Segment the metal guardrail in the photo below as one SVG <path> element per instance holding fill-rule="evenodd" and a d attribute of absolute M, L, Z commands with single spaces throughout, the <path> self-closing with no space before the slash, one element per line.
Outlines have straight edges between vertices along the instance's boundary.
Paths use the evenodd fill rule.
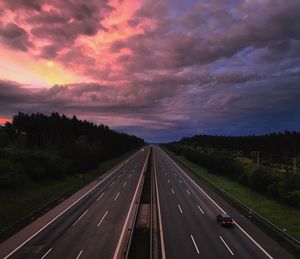
<path fill-rule="evenodd" d="M 254 219 L 255 219 L 260 223 L 261 223 L 278 236 L 288 242 L 300 253 L 300 241 L 288 234 L 285 229 L 282 229 L 277 226 L 264 217 L 254 210 L 249 207 L 245 204 L 232 195 L 216 184 L 211 181 L 203 175 L 197 174 L 197 176 L 199 176 L 203 179 L 213 187 L 220 193 L 224 195 L 229 199 L 236 205 L 245 211 L 248 212 L 248 217 Z M 195 169 L 191 168 L 186 165 L 181 161 L 175 157 L 173 153 L 168 150 L 166 151 L 174 158 L 176 162 L 183 166 L 185 168 L 194 173 L 196 172 Z"/>

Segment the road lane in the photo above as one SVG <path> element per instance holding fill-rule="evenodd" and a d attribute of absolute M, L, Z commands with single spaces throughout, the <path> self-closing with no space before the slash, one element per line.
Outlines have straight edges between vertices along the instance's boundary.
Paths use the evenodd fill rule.
<path fill-rule="evenodd" d="M 233 212 L 238 216 L 234 218 L 240 223 L 241 216 L 237 211 L 219 197 L 215 203 L 216 194 L 213 194 L 208 188 L 200 190 L 198 186 L 193 183 L 196 179 L 192 181 L 190 173 L 183 172 L 174 161 L 172 161 L 159 147 L 154 147 L 153 151 L 157 177 L 163 227 L 165 248 L 166 252 L 166 258 L 199 258 L 199 256 L 206 258 L 271 258 L 277 256 L 280 258 L 292 258 L 292 256 L 280 247 L 272 240 L 254 226 L 250 221 L 246 224 L 252 224 L 251 236 L 255 239 L 251 240 L 239 227 L 229 228 L 225 228 L 218 225 L 215 219 L 216 215 L 221 212 L 223 206 L 229 213 Z M 274 245 L 274 249 L 268 249 Z M 258 237 L 255 233 L 259 233 Z M 213 199 L 209 196 L 212 195 Z M 268 250 L 265 247 L 265 243 Z"/>
<path fill-rule="evenodd" d="M 16 251 L 8 257 L 11 258 L 75 258 L 78 256 L 81 258 L 112 258 L 131 202 L 140 175 L 149 151 L 149 147 L 144 149 L 146 151 L 139 151 L 126 162 L 114 171 L 102 182 L 72 206 L 68 209 Z"/>

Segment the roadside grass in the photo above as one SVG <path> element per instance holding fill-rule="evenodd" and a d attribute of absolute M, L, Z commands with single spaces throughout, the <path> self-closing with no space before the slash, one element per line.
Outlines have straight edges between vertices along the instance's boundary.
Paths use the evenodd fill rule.
<path fill-rule="evenodd" d="M 211 182 L 220 187 L 229 193 L 237 199 L 267 219 L 275 225 L 282 229 L 286 229 L 287 233 L 289 234 L 298 240 L 300 240 L 300 209 L 282 204 L 268 197 L 255 192 L 248 188 L 226 178 L 222 176 L 210 173 L 204 168 L 196 164 L 189 161 L 182 156 L 178 156 L 168 150 L 175 157 L 181 162 L 189 168 L 200 178 L 208 179 Z"/>
<path fill-rule="evenodd" d="M 134 153 L 136 151 L 126 153 L 114 159 L 102 163 L 94 170 L 88 173 L 74 176 L 65 176 L 59 180 L 47 180 L 38 183 L 28 182 L 23 185 L 10 190 L 0 190 L 0 242 L 4 240 L 47 211 L 83 187 L 97 178 Z"/>

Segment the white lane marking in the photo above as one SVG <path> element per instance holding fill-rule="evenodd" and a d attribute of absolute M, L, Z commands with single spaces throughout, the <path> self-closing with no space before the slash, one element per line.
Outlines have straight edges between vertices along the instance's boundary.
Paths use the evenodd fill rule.
<path fill-rule="evenodd" d="M 83 251 L 82 249 L 77 256 L 76 259 L 79 259 Z"/>
<path fill-rule="evenodd" d="M 194 245 L 195 248 L 198 254 L 200 254 L 198 247 L 196 243 L 192 234 L 190 236 Z"/>
<path fill-rule="evenodd" d="M 186 192 L 188 193 L 189 196 L 190 194 L 190 193 L 186 188 Z"/>
<path fill-rule="evenodd" d="M 235 255 L 234 254 L 227 244 L 221 236 L 219 236 L 221 240 L 231 254 L 231 255 Z"/>
<path fill-rule="evenodd" d="M 173 187 L 171 190 L 173 194 L 175 194 L 174 189 L 173 191 Z"/>
<path fill-rule="evenodd" d="M 182 180 L 180 180 L 178 181 L 182 184 L 183 183 Z"/>
<path fill-rule="evenodd" d="M 22 243 L 16 248 L 3 258 L 3 259 L 7 259 L 13 254 L 27 243 L 33 238 L 46 228 L 67 211 L 76 204 L 82 199 L 86 196 L 96 188 L 114 173 L 118 170 L 136 155 L 137 154 L 135 154 L 130 157 L 124 162 L 122 163 L 115 169 L 103 179 L 92 188 L 75 201 L 58 215 L 50 221 L 40 229 L 32 235 Z"/>
<path fill-rule="evenodd" d="M 197 206 L 199 210 L 200 210 L 203 215 L 204 213 L 204 212 L 198 204 Z"/>
<path fill-rule="evenodd" d="M 177 168 L 193 183 L 208 199 L 219 209 L 224 213 L 226 214 L 226 212 L 210 197 L 202 188 L 197 185 L 195 181 L 191 178 L 175 163 L 166 153 L 162 151 L 162 152 Z M 255 244 L 269 259 L 273 259 L 273 257 L 262 247 L 241 227 L 236 221 L 234 221 L 236 226 Z"/>
<path fill-rule="evenodd" d="M 51 247 L 41 258 L 42 259 L 43 259 L 49 254 L 52 249 Z"/>
<path fill-rule="evenodd" d="M 250 236 L 236 221 L 234 221 L 236 226 L 252 241 L 256 246 L 262 250 L 269 259 L 273 259 L 273 257 L 269 254 Z"/>
<path fill-rule="evenodd" d="M 131 174 L 129 174 L 129 179 L 131 176 Z"/>
<path fill-rule="evenodd" d="M 178 203 L 178 207 L 181 213 L 182 215 L 183 213 L 183 212 L 179 204 Z"/>
<path fill-rule="evenodd" d="M 107 215 L 108 214 L 108 210 L 107 210 L 103 217 L 101 219 L 97 226 L 98 227 L 99 227 Z"/>
<path fill-rule="evenodd" d="M 162 259 L 166 259 L 165 249 L 164 238 L 162 223 L 162 219 L 160 207 L 159 191 L 158 190 L 157 176 L 155 160 L 155 156 L 153 155 L 154 170 L 155 178 L 156 191 L 157 201 L 158 208 L 159 224 L 160 233 L 161 249 L 161 255 Z"/>
<path fill-rule="evenodd" d="M 120 194 L 120 192 L 119 192 L 114 199 L 114 201 L 116 201 Z"/>
<path fill-rule="evenodd" d="M 168 183 L 170 183 L 170 180 L 168 178 Z"/>
<path fill-rule="evenodd" d="M 97 201 L 104 195 L 104 191 L 97 199 Z"/>
<path fill-rule="evenodd" d="M 127 181 L 126 180 L 124 184 L 123 185 L 123 189 L 127 183 Z"/>
<path fill-rule="evenodd" d="M 119 255 L 122 243 L 124 238 L 125 232 L 127 228 L 130 215 L 136 200 L 138 189 L 140 185 L 141 181 L 143 177 L 143 173 L 145 170 L 147 163 L 149 159 L 150 152 L 150 148 L 149 150 L 146 158 L 142 169 L 140 175 L 139 180 L 137 184 L 135 192 L 133 196 L 131 204 L 126 217 L 120 237 L 118 241 L 117 246 L 114 253 L 113 259 L 117 259 Z"/>
<path fill-rule="evenodd" d="M 89 211 L 87 210 L 74 222 L 73 226 L 75 226 L 78 221 Z"/>
<path fill-rule="evenodd" d="M 116 182 L 114 181 L 109 185 L 111 186 Z"/>

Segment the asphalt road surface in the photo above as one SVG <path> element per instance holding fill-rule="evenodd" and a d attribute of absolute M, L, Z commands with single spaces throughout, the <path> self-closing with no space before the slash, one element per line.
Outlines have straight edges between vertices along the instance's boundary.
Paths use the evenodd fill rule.
<path fill-rule="evenodd" d="M 57 217 L 52 220 L 35 233 L 21 245 L 17 243 L 13 253 L 7 254 L 8 258 L 20 258 L 24 259 L 43 258 L 109 258 L 113 258 L 135 191 L 149 151 L 149 147 L 139 151 L 128 160 L 109 174 L 91 189 L 86 192 Z"/>
<path fill-rule="evenodd" d="M 154 146 L 153 150 L 154 160 L 154 172 L 156 176 L 156 182 L 159 199 L 160 225 L 162 231 L 161 235 L 162 239 L 162 257 L 173 259 L 216 258 L 294 258 L 267 236 L 237 211 L 205 186 L 189 172 L 184 170 L 160 148 Z M 216 215 L 225 211 L 233 216 L 236 222 L 236 226 L 232 228 L 221 227 L 216 220 Z"/>

